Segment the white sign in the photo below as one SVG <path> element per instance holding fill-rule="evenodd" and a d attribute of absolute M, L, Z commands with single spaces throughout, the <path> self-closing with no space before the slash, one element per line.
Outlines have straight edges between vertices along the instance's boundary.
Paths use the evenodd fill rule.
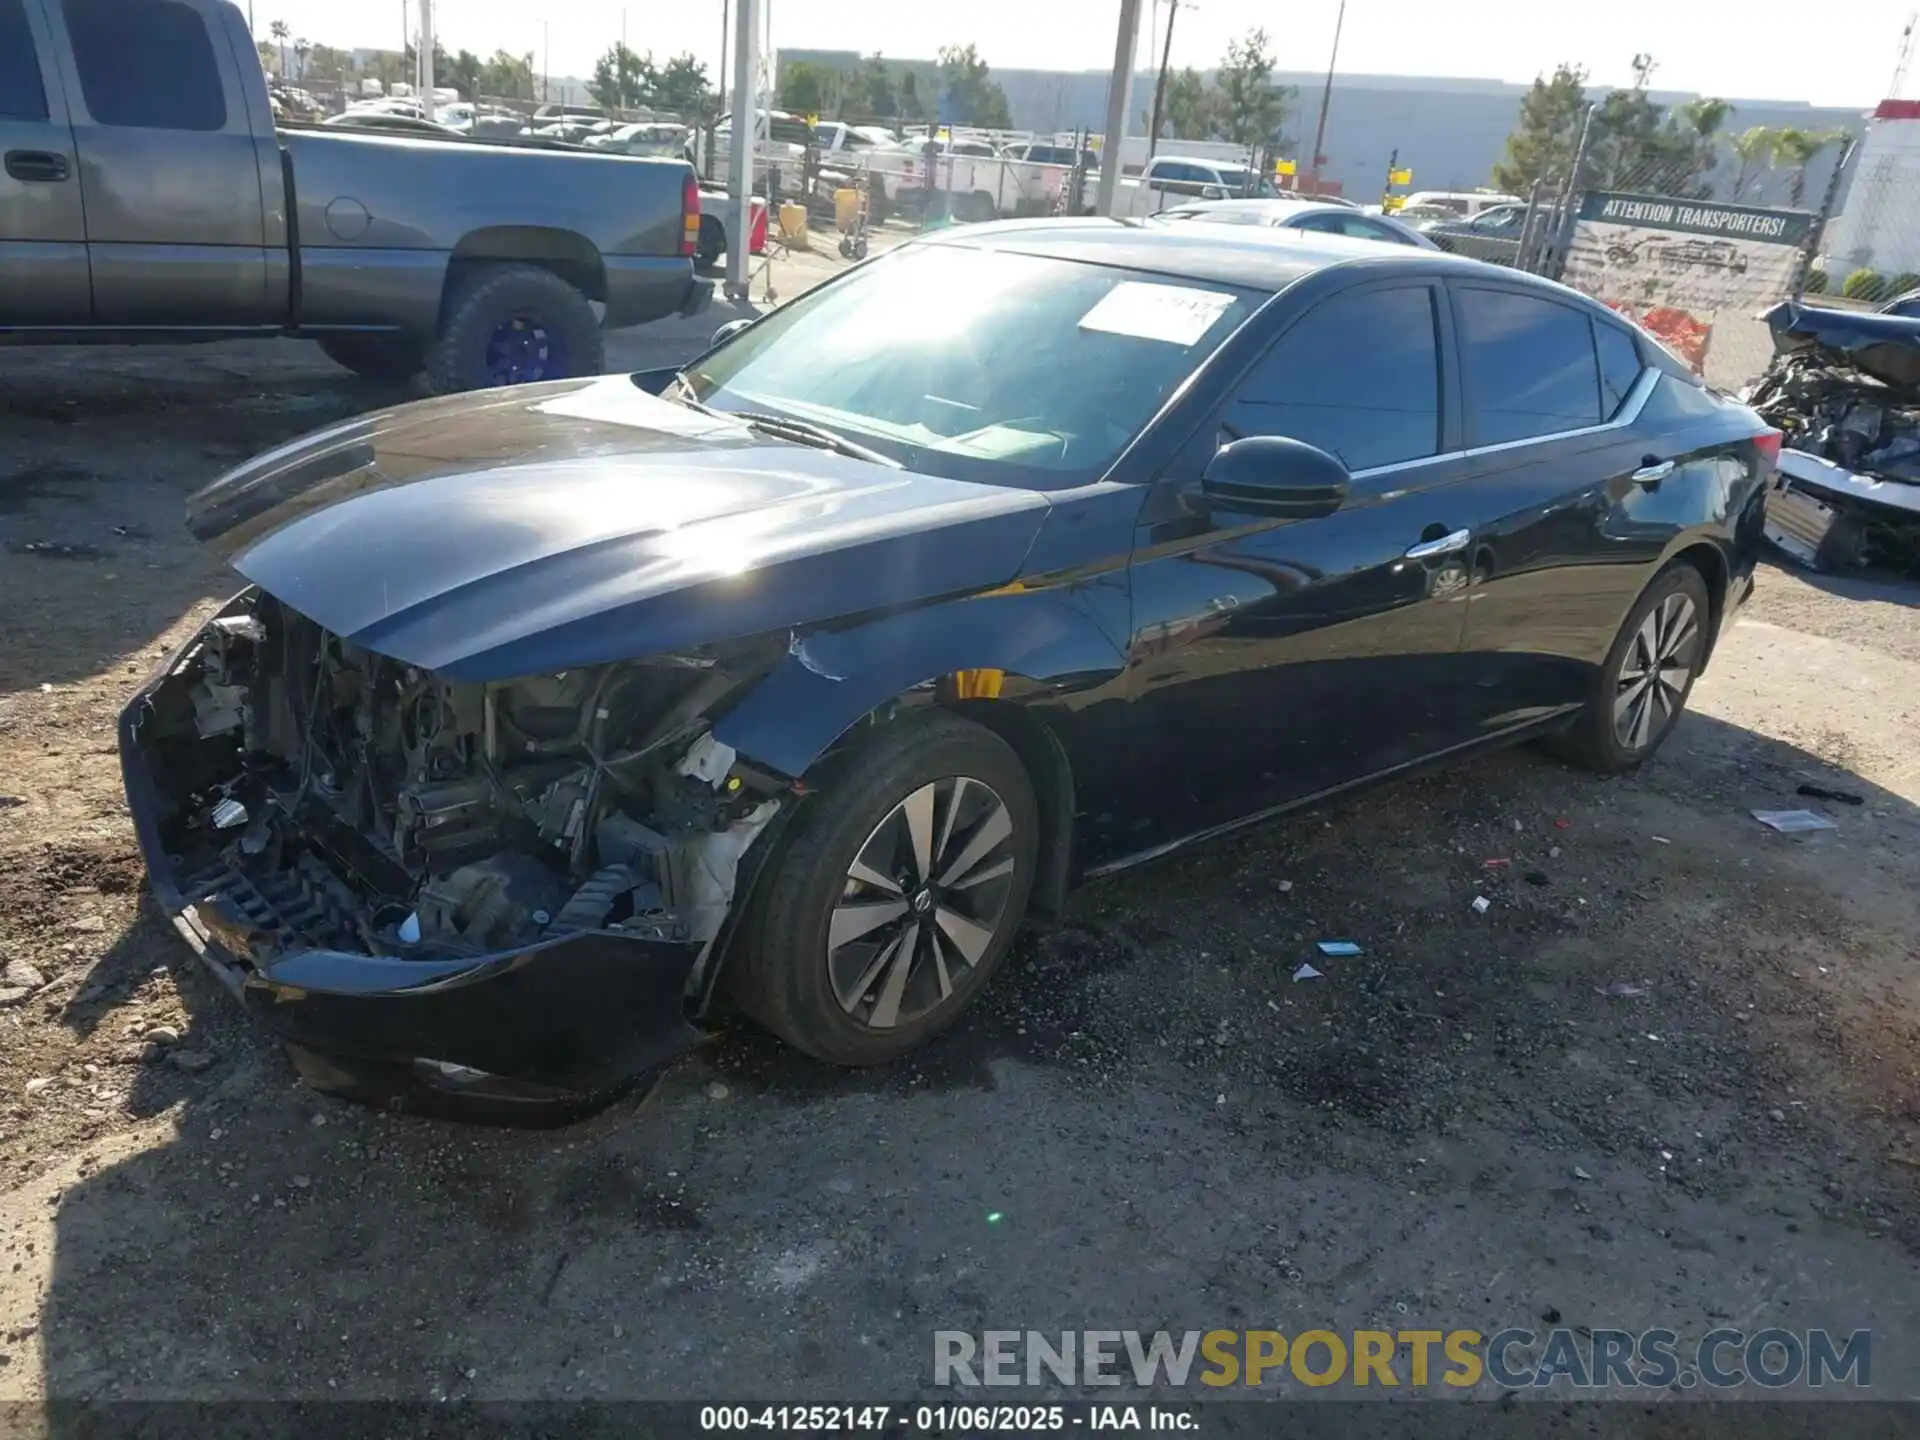
<path fill-rule="evenodd" d="M 1188 347 L 1199 341 L 1232 303 L 1233 296 L 1213 290 L 1139 282 L 1122 282 L 1109 291 L 1079 322 L 1080 328 L 1153 340 Z"/>

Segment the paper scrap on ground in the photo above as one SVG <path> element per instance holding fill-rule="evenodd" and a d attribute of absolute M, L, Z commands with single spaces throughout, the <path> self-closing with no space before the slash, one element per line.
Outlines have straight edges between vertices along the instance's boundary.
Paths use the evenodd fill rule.
<path fill-rule="evenodd" d="M 1751 812 L 1756 820 L 1779 832 L 1788 833 L 1833 829 L 1837 828 L 1834 822 L 1814 812 L 1807 810 L 1762 810 L 1756 809 Z"/>
<path fill-rule="evenodd" d="M 1322 973 L 1309 963 L 1303 963 L 1294 973 L 1293 978 L 1296 983 L 1301 981 L 1320 978 L 1324 978 Z"/>
<path fill-rule="evenodd" d="M 1322 940 L 1316 943 L 1319 950 L 1324 954 L 1331 956 L 1356 956 L 1363 953 L 1361 946 L 1349 940 Z"/>
<path fill-rule="evenodd" d="M 1232 302 L 1233 296 L 1221 292 L 1190 287 L 1129 281 L 1116 284 L 1079 322 L 1081 328 L 1164 342 L 1186 347 L 1196 344 Z"/>

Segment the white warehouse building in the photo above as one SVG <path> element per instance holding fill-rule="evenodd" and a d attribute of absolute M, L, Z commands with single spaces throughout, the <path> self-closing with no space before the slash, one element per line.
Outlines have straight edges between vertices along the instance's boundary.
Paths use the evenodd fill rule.
<path fill-rule="evenodd" d="M 1829 223 L 1825 247 L 1830 275 L 1835 286 L 1856 269 L 1869 268 L 1887 277 L 1906 272 L 1920 273 L 1920 100 L 1884 100 L 1869 119 L 1853 165 L 1853 172 L 1844 209 Z"/>

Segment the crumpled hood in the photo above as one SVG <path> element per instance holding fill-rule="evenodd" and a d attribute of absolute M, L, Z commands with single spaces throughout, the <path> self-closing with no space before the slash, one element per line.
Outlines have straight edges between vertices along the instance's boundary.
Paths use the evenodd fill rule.
<path fill-rule="evenodd" d="M 366 415 L 256 458 L 190 498 L 189 528 L 248 580 L 334 633 L 382 654 L 466 681 L 483 681 L 668 652 L 1003 584 L 1015 578 L 1049 507 L 1041 493 L 929 477 L 759 437 L 743 427 L 652 396 L 619 376 L 453 396 Z"/>
<path fill-rule="evenodd" d="M 1894 388 L 1920 393 L 1920 319 L 1809 306 L 1786 300 L 1766 310 L 1761 317 L 1771 329 L 1777 354 L 1818 352 L 1830 363 L 1852 367 Z"/>

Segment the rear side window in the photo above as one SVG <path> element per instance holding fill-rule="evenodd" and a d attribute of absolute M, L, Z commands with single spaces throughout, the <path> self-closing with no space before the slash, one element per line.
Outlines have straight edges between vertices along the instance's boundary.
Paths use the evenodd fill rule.
<path fill-rule="evenodd" d="M 1592 320 L 1599 363 L 1601 391 L 1601 406 L 1604 416 L 1610 419 L 1619 411 L 1638 378 L 1642 365 L 1638 348 L 1631 336 L 1624 331 L 1603 321 Z"/>
<path fill-rule="evenodd" d="M 1421 285 L 1366 290 L 1331 297 L 1292 326 L 1248 375 L 1222 417 L 1233 435 L 1284 435 L 1332 452 L 1354 471 L 1434 456 L 1439 448 L 1439 365 L 1431 289 Z"/>
<path fill-rule="evenodd" d="M 1591 323 L 1584 311 L 1550 301 L 1510 292 L 1462 287 L 1456 291 L 1456 311 L 1474 444 L 1485 445 L 1549 435 L 1597 424 L 1601 420 L 1599 379 Z"/>
<path fill-rule="evenodd" d="M 226 100 L 211 38 L 197 11 L 174 0 L 62 0 L 86 109 L 98 124 L 114 127 L 212 132 L 224 128 L 227 119 Z"/>
<path fill-rule="evenodd" d="M 33 40 L 27 24 L 23 0 L 0 0 L 0 117 L 30 120 L 46 120 L 49 114 Z"/>

